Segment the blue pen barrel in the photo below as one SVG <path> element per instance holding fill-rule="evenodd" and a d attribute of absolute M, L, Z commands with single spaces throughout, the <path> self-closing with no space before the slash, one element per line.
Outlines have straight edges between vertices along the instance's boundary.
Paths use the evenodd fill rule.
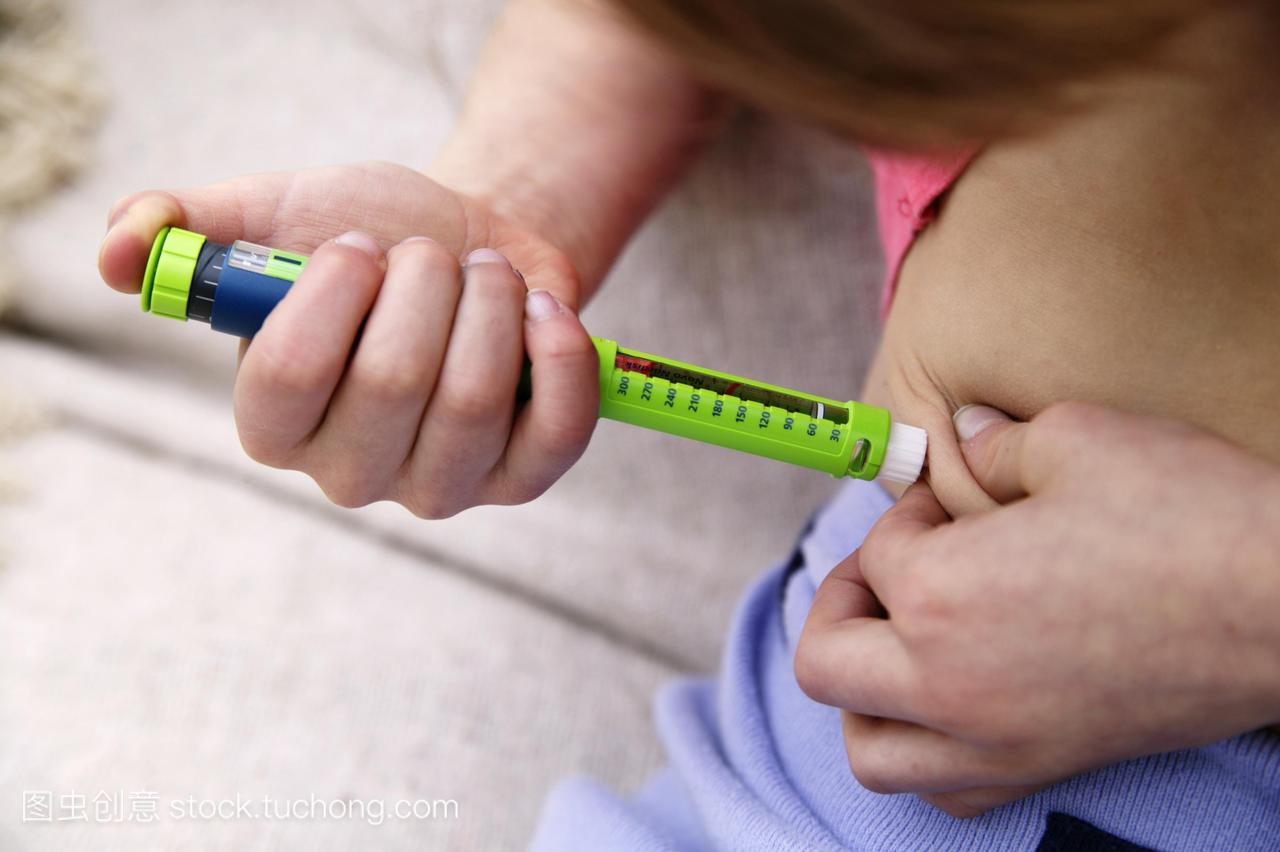
<path fill-rule="evenodd" d="M 297 275 L 305 265 L 305 258 L 274 255 L 271 250 L 240 241 L 230 246 L 207 242 L 202 246 L 193 274 L 187 306 L 187 318 L 209 323 L 214 330 L 245 338 L 252 338 L 261 327 L 267 316 L 288 291 Z"/>
<path fill-rule="evenodd" d="M 267 316 L 293 285 L 291 281 L 232 267 L 223 270 L 218 286 L 218 292 L 211 315 L 210 324 L 214 330 L 242 337 L 252 337 L 261 327 Z"/>

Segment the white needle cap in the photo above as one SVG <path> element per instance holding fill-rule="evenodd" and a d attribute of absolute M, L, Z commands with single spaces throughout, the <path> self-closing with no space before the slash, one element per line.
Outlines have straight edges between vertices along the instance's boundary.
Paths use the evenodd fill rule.
<path fill-rule="evenodd" d="M 884 460 L 876 477 L 904 484 L 914 483 L 919 477 L 926 457 L 927 445 L 927 434 L 924 429 L 894 422 L 891 427 Z"/>

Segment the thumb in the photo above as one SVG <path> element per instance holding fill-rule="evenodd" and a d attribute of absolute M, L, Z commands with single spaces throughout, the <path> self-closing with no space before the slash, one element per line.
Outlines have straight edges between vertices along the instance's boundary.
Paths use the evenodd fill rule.
<path fill-rule="evenodd" d="M 158 232 L 168 225 L 199 231 L 218 243 L 241 238 L 257 241 L 268 238 L 275 214 L 289 187 L 288 173 L 257 175 L 253 181 L 237 180 L 174 192 L 150 190 L 126 196 L 114 205 L 108 219 L 108 231 L 99 251 L 98 264 L 102 279 L 114 289 L 128 293 L 139 292 L 152 244 Z"/>
<path fill-rule="evenodd" d="M 1029 424 L 1014 421 L 1004 412 L 988 406 L 970 404 L 958 409 L 953 416 L 953 422 L 964 458 L 973 477 L 986 492 L 999 503 L 1006 503 L 1026 496 L 1021 467 L 1022 448 Z"/>

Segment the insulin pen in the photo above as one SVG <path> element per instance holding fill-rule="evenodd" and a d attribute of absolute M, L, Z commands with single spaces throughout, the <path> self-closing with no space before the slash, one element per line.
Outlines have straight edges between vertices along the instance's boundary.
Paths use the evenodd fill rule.
<path fill-rule="evenodd" d="M 826 472 L 838 478 L 880 479 L 909 484 L 918 478 L 926 456 L 927 437 L 924 429 L 893 422 L 888 410 L 854 401 L 840 402 L 621 347 L 613 340 L 592 337 L 599 359 L 599 416 Z M 177 228 L 165 228 L 157 235 L 148 260 L 141 293 L 142 310 L 163 316 L 207 322 L 214 330 L 251 339 L 306 265 L 307 257 L 239 240 L 227 246 L 208 241 L 204 236 Z M 529 380 L 527 364 L 519 393 L 528 396 Z"/>

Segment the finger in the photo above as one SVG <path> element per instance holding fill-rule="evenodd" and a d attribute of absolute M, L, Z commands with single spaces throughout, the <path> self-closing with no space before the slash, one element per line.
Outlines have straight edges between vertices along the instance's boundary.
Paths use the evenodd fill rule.
<path fill-rule="evenodd" d="M 979 749 L 946 734 L 912 722 L 843 712 L 842 721 L 844 742 L 851 769 L 860 783 L 869 790 L 880 793 L 933 793 L 996 785 L 1010 776 L 1010 759 L 1002 752 Z"/>
<path fill-rule="evenodd" d="M 483 482 L 504 451 L 510 434 L 517 388 L 524 358 L 522 326 L 526 288 L 506 259 L 494 250 L 480 249 L 469 256 L 463 270 L 463 287 L 440 375 L 427 407 L 405 481 L 401 502 L 430 517 L 448 516 L 472 504 Z"/>
<path fill-rule="evenodd" d="M 320 424 L 347 361 L 360 325 L 373 302 L 383 274 L 381 254 L 370 236 L 352 232 L 320 247 L 279 305 L 273 309 L 245 352 L 234 390 L 235 416 L 242 444 L 251 457 L 271 466 L 285 466 L 295 462 L 298 451 Z"/>
<path fill-rule="evenodd" d="M 399 243 L 388 253 L 386 275 L 323 422 L 310 443 L 315 459 L 325 459 L 323 471 L 313 472 L 332 501 L 344 506 L 361 506 L 390 496 L 398 472 L 410 455 L 427 402 L 433 392 L 461 292 L 459 261 L 447 247 L 421 236 Z"/>
<path fill-rule="evenodd" d="M 855 553 L 834 568 L 818 589 L 796 649 L 795 668 L 798 685 L 814 701 L 856 712 L 914 719 L 917 689 L 911 660 L 890 622 L 880 617 L 883 611 L 866 585 L 859 568 L 859 554 Z"/>
<path fill-rule="evenodd" d="M 914 559 L 930 532 L 951 520 L 929 486 L 921 481 L 908 488 L 899 501 L 877 520 L 860 547 L 860 570 L 871 591 L 892 612 L 897 596 L 897 592 L 909 580 Z"/>
<path fill-rule="evenodd" d="M 816 592 L 805 623 L 805 630 L 828 630 L 847 620 L 863 618 L 884 619 L 885 612 L 868 585 L 862 571 L 861 550 L 857 550 L 836 565 L 819 586 Z"/>
<path fill-rule="evenodd" d="M 1056 404 L 1038 414 L 1028 423 L 1016 423 L 997 410 L 986 406 L 965 406 L 954 414 L 955 426 L 968 467 L 981 486 L 997 501 L 1005 503 L 1042 491 L 1089 462 L 1091 442 L 1111 436 L 1124 421 L 1125 415 L 1092 405 L 1071 402 Z"/>
<path fill-rule="evenodd" d="M 425 179 L 416 185 L 413 207 L 408 211 L 395 194 L 384 190 L 421 176 L 405 168 L 380 162 L 285 172 L 248 175 L 209 185 L 169 191 L 148 190 L 127 196 L 114 205 L 108 219 L 108 231 L 99 253 L 100 273 L 111 287 L 127 292 L 138 292 L 152 243 L 160 228 L 169 225 L 187 228 L 222 244 L 241 239 L 308 254 L 332 235 L 359 228 L 386 247 L 413 235 L 414 224 L 430 223 L 429 234 L 458 253 L 466 242 L 467 200 Z M 335 187 L 346 188 L 335 195 Z"/>
<path fill-rule="evenodd" d="M 165 226 L 183 227 L 204 234 L 216 242 L 230 242 L 236 239 L 265 240 L 272 236 L 275 214 L 288 190 L 291 178 L 287 173 L 256 175 L 202 187 L 172 191 L 149 190 L 126 196 L 114 205 L 108 217 L 108 230 L 99 251 L 99 270 L 105 282 L 116 290 L 135 293 L 139 291 L 152 244 L 158 232 Z M 293 247 L 299 250 L 309 250 L 318 244 L 318 240 L 310 245 Z"/>
<path fill-rule="evenodd" d="M 126 293 L 140 293 L 148 256 L 157 233 L 166 226 L 184 226 L 185 215 L 178 201 L 169 193 L 151 192 L 128 198 L 118 204 L 110 216 L 108 231 L 100 247 L 98 258 L 99 272 L 104 281 L 115 290 Z"/>
<path fill-rule="evenodd" d="M 965 405 L 953 414 L 953 421 L 968 468 L 981 487 L 997 502 L 1007 503 L 1027 495 L 1020 466 L 1022 442 L 1026 435 L 1027 424 L 1014 422 L 1010 417 L 997 409 L 982 405 Z"/>
<path fill-rule="evenodd" d="M 922 794 L 920 798 L 950 815 L 959 818 L 969 818 L 980 815 L 995 808 L 1030 796 L 1047 786 L 1047 784 L 1007 787 L 987 787 Z"/>
<path fill-rule="evenodd" d="M 533 290 L 526 296 L 524 327 L 525 350 L 531 362 L 532 396 L 516 419 L 503 459 L 494 476 L 494 490 L 507 495 L 506 503 L 528 502 L 542 493 L 580 458 L 592 434 L 599 411 L 599 358 L 593 342 L 575 315 L 545 290 Z"/>

